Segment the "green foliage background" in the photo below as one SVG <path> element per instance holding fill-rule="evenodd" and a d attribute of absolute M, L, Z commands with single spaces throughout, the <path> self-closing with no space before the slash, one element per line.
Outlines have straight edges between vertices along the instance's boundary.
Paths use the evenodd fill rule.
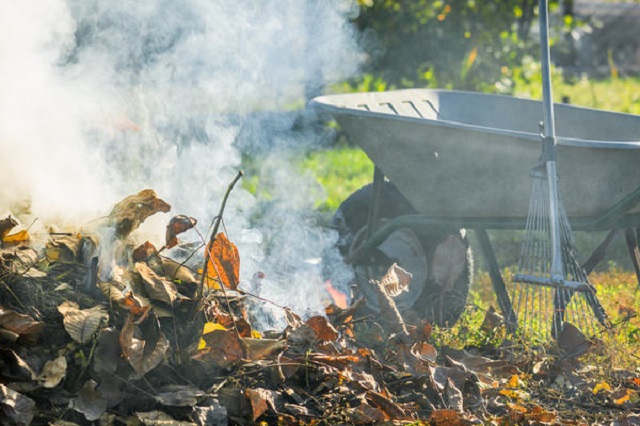
<path fill-rule="evenodd" d="M 497 1 L 475 0 L 360 0 L 361 12 L 355 23 L 364 35 L 365 45 L 369 58 L 365 75 L 348 82 L 352 87 L 367 90 L 379 90 L 415 87 L 437 87 L 486 91 L 491 89 L 513 68 L 520 66 L 526 56 L 536 52 L 538 44 L 529 36 L 532 25 L 537 19 L 537 0 L 505 0 Z M 551 8 L 557 7 L 557 1 L 551 1 Z"/>

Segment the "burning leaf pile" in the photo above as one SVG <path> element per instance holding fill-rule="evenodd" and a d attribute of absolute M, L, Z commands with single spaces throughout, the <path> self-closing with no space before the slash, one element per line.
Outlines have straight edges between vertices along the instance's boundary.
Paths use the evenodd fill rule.
<path fill-rule="evenodd" d="M 180 245 L 179 235 L 195 227 L 197 220 L 184 216 L 173 217 L 167 226 L 166 245 L 158 249 L 149 243 L 129 248 L 127 238 L 148 216 L 171 209 L 151 191 L 143 191 L 118 203 L 109 216 L 107 225 L 113 229 L 115 265 L 107 280 L 97 278 L 101 241 L 84 234 L 54 235 L 41 252 L 29 247 L 29 238 L 11 238 L 10 230 L 18 224 L 10 217 L 0 222 L 3 245 L 0 255 L 0 423 L 13 425 L 46 424 L 62 426 L 91 424 L 110 425 L 342 424 L 425 424 L 448 425 L 497 424 L 609 424 L 640 424 L 640 377 L 637 371 L 622 372 L 615 380 L 606 381 L 577 360 L 594 346 L 576 329 L 569 328 L 558 338 L 559 352 L 533 355 L 513 350 L 509 342 L 489 349 L 454 350 L 445 346 L 435 347 L 430 324 L 406 324 L 394 304 L 393 295 L 402 291 L 412 277 L 395 264 L 384 277 L 372 284 L 380 298 L 381 315 L 363 315 L 362 300 L 346 308 L 329 305 L 325 314 L 303 318 L 284 306 L 288 326 L 281 330 L 260 333 L 253 328 L 251 307 L 268 302 L 243 291 L 239 276 L 240 253 L 226 235 L 214 229 L 199 271 L 162 255 L 163 250 Z M 489 311 L 483 328 L 494 330 L 503 327 L 497 314 Z"/>

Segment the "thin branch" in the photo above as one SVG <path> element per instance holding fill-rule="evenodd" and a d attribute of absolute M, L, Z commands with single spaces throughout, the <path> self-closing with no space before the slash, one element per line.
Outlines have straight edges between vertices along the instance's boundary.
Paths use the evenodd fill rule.
<path fill-rule="evenodd" d="M 212 232 L 209 239 L 209 243 L 205 248 L 206 255 L 200 282 L 198 287 L 196 296 L 197 304 L 197 308 L 196 312 L 201 310 L 203 300 L 205 280 L 207 276 L 208 265 L 211 255 L 209 248 L 214 242 L 221 222 L 228 198 L 235 185 L 243 175 L 243 171 L 241 169 L 228 187 L 225 194 L 218 213 L 214 220 L 214 224 Z M 226 298 L 226 292 L 224 292 L 224 285 L 221 285 L 222 288 Z"/>

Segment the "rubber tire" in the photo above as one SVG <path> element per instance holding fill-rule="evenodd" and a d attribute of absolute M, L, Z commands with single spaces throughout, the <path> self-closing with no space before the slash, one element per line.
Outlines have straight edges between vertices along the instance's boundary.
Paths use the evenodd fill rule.
<path fill-rule="evenodd" d="M 453 326 L 464 311 L 472 278 L 472 262 L 471 251 L 463 230 L 450 232 L 412 229 L 421 244 L 427 262 L 428 278 L 422 282 L 412 282 L 411 286 L 418 285 L 424 286 L 422 291 L 411 307 L 401 311 L 406 322 L 414 324 L 424 321 L 441 326 Z M 373 186 L 369 184 L 355 192 L 340 205 L 333 218 L 332 227 L 338 231 L 339 237 L 337 245 L 344 258 L 348 255 L 356 235 L 367 223 Z M 435 281 L 432 275 L 432 267 L 433 257 L 437 247 L 451 236 L 458 239 L 464 246 L 466 253 L 464 268 L 448 291 L 444 291 Z M 382 190 L 379 216 L 381 220 L 418 213 L 392 183 L 385 181 Z M 363 262 L 367 264 L 376 264 L 379 271 L 385 270 L 397 259 L 391 259 L 377 249 Z M 356 291 L 362 292 L 362 285 L 368 285 L 368 277 L 356 277 Z M 355 301 L 359 295 L 354 294 Z M 364 308 L 371 310 L 371 306 Z"/>

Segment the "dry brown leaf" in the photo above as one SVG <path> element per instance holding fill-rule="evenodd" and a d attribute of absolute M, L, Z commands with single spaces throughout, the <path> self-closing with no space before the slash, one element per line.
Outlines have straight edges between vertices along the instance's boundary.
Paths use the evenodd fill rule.
<path fill-rule="evenodd" d="M 161 404 L 166 406 L 181 407 L 192 407 L 197 405 L 199 401 L 203 399 L 206 395 L 206 393 L 192 386 L 184 385 L 167 385 L 158 390 L 158 392 L 155 396 L 155 399 Z"/>
<path fill-rule="evenodd" d="M 290 309 L 290 308 L 286 307 L 284 309 L 286 322 L 290 328 L 295 329 L 299 327 L 303 324 L 301 317 L 294 312 Z"/>
<path fill-rule="evenodd" d="M 371 403 L 375 405 L 383 411 L 388 418 L 393 419 L 404 419 L 406 415 L 405 411 L 396 403 L 381 393 L 369 390 L 366 393 L 366 397 Z"/>
<path fill-rule="evenodd" d="M 463 388 L 465 383 L 468 379 L 472 377 L 473 373 L 471 373 L 465 369 L 462 369 L 456 366 L 450 367 L 436 366 L 433 370 L 433 377 L 436 383 L 443 389 L 445 388 L 448 379 L 452 380 L 457 388 Z"/>
<path fill-rule="evenodd" d="M 177 245 L 178 243 L 177 235 L 186 231 L 193 228 L 197 223 L 197 219 L 183 215 L 178 215 L 171 218 L 166 230 L 166 238 L 165 240 L 166 248 L 169 249 Z"/>
<path fill-rule="evenodd" d="M 93 380 L 88 380 L 78 394 L 71 402 L 71 407 L 77 411 L 83 414 L 88 421 L 93 421 L 98 420 L 107 409 L 107 401 L 97 388 L 98 384 Z"/>
<path fill-rule="evenodd" d="M 386 273 L 381 279 L 380 283 L 387 294 L 391 297 L 395 297 L 407 290 L 413 278 L 412 274 L 402 268 L 395 263 L 388 268 Z"/>
<path fill-rule="evenodd" d="M 388 418 L 383 411 L 377 408 L 370 405 L 365 401 L 364 401 L 357 407 L 352 408 L 349 413 L 351 421 L 356 425 L 364 425 L 380 423 L 388 420 Z"/>
<path fill-rule="evenodd" d="M 246 357 L 251 360 L 257 360 L 272 359 L 286 347 L 286 340 L 272 339 L 264 339 L 246 338 L 242 340 L 246 349 Z"/>
<path fill-rule="evenodd" d="M 434 346 L 427 343 L 421 342 L 423 343 L 418 343 L 414 344 L 411 350 L 418 357 L 422 360 L 430 362 L 435 364 L 437 357 L 437 351 Z"/>
<path fill-rule="evenodd" d="M 119 342 L 123 357 L 128 360 L 131 355 L 133 342 L 133 338 L 136 327 L 134 315 L 130 313 L 127 317 L 119 335 Z"/>
<path fill-rule="evenodd" d="M 156 368 L 160 363 L 164 361 L 166 353 L 170 346 L 170 343 L 163 333 L 160 333 L 154 348 L 151 352 L 146 352 L 143 347 L 139 361 L 136 360 L 132 362 L 132 365 L 141 378 L 143 376 L 148 372 Z"/>
<path fill-rule="evenodd" d="M 502 316 L 497 312 L 493 306 L 490 306 L 488 310 L 486 311 L 484 320 L 480 328 L 486 332 L 491 332 L 498 328 L 500 325 L 504 324 L 504 320 Z"/>
<path fill-rule="evenodd" d="M 147 373 L 155 368 L 162 362 L 169 347 L 169 342 L 161 332 L 154 348 L 148 353 L 145 347 L 147 342 L 139 339 L 133 338 L 128 351 L 128 361 L 138 375 L 134 378 L 141 378 Z"/>
<path fill-rule="evenodd" d="M 460 413 L 454 410 L 446 409 L 448 410 L 436 410 L 431 413 L 428 420 L 431 424 L 439 426 L 466 426 L 464 419 Z"/>
<path fill-rule="evenodd" d="M 34 379 L 35 375 L 30 366 L 19 356 L 11 349 L 0 347 L 0 382 L 7 382 L 30 381 Z"/>
<path fill-rule="evenodd" d="M 339 336 L 338 331 L 329 323 L 325 317 L 321 316 L 313 316 L 306 321 L 306 325 L 310 327 L 316 334 L 317 339 L 321 341 L 335 341 Z"/>
<path fill-rule="evenodd" d="M 218 399 L 208 398 L 205 403 L 201 403 L 197 406 L 192 407 L 194 416 L 191 416 L 198 426 L 213 425 L 224 425 L 229 423 L 229 414 L 226 407 L 222 405 Z"/>
<path fill-rule="evenodd" d="M 137 422 L 136 424 L 143 426 L 196 426 L 196 423 L 188 421 L 180 421 L 175 419 L 167 413 L 161 411 L 157 411 L 145 412 L 136 412 L 135 414 Z"/>
<path fill-rule="evenodd" d="M 100 281 L 96 283 L 96 284 L 102 295 L 107 298 L 111 302 L 117 304 L 121 303 L 125 297 L 125 295 L 122 290 L 124 290 L 116 283 L 104 281 Z"/>
<path fill-rule="evenodd" d="M 108 321 L 108 313 L 103 306 L 97 306 L 87 309 L 81 310 L 76 302 L 65 301 L 58 307 L 58 311 L 62 314 L 65 329 L 74 340 L 79 343 L 85 343 L 91 339 L 102 323 Z"/>
<path fill-rule="evenodd" d="M 18 334 L 0 327 L 0 344 L 15 343 L 20 336 Z"/>
<path fill-rule="evenodd" d="M 213 309 L 212 316 L 212 321 L 220 325 L 226 329 L 235 329 L 241 337 L 246 338 L 254 337 L 250 323 L 246 319 L 232 315 L 216 307 Z"/>
<path fill-rule="evenodd" d="M 546 410 L 539 406 L 534 406 L 530 411 L 530 413 L 526 414 L 525 418 L 530 421 L 544 423 L 555 423 L 557 420 L 557 414 Z"/>
<path fill-rule="evenodd" d="M 135 321 L 139 322 L 146 317 L 151 307 L 149 304 L 143 304 L 145 303 L 149 303 L 148 300 L 146 302 L 132 292 L 128 292 L 123 298 L 118 300 L 118 305 L 122 308 L 129 311 L 131 315 L 135 316 Z"/>
<path fill-rule="evenodd" d="M 99 376 L 103 373 L 111 374 L 115 372 L 122 360 L 121 355 L 122 351 L 119 345 L 119 340 L 120 332 L 113 328 L 105 328 L 100 334 L 93 358 L 93 369 Z"/>
<path fill-rule="evenodd" d="M 304 417 L 309 417 L 311 414 L 309 410 L 305 407 L 301 405 L 285 403 L 283 406 L 284 410 L 285 411 L 297 417 L 303 416 Z"/>
<path fill-rule="evenodd" d="M 561 348 L 567 358 L 578 358 L 586 353 L 591 346 L 591 344 L 583 333 L 576 327 L 570 323 L 565 322 L 562 329 L 557 338 L 557 344 Z"/>
<path fill-rule="evenodd" d="M 244 346 L 241 340 L 233 330 L 215 330 L 202 336 L 206 343 L 206 349 L 195 357 L 204 361 L 210 361 L 219 366 L 226 366 L 231 364 L 244 358 L 245 356 Z"/>
<path fill-rule="evenodd" d="M 455 235 L 451 235 L 438 245 L 434 253 L 432 261 L 432 271 L 433 277 L 438 285 L 445 291 L 452 289 L 454 284 L 464 270 L 467 264 L 467 249 L 464 243 Z"/>
<path fill-rule="evenodd" d="M 245 395 L 251 405 L 253 421 L 255 421 L 263 414 L 268 410 L 275 408 L 275 403 L 274 398 L 275 391 L 259 388 L 254 389 L 245 389 Z"/>
<path fill-rule="evenodd" d="M 6 260 L 5 267 L 11 270 L 11 272 L 21 275 L 33 278 L 43 278 L 47 274 L 35 268 L 40 259 L 37 251 L 28 247 L 20 246 L 15 249 L 10 251 L 5 249 L 1 254 L 3 260 Z"/>
<path fill-rule="evenodd" d="M 10 215 L 9 216 L 5 218 L 0 220 L 0 240 L 4 240 L 5 236 L 16 226 L 18 225 L 18 221 Z"/>
<path fill-rule="evenodd" d="M 66 357 L 61 355 L 56 358 L 56 359 L 48 361 L 44 364 L 43 368 L 40 374 L 37 378 L 45 388 L 55 388 L 62 380 L 66 376 L 67 368 L 67 362 Z"/>
<path fill-rule="evenodd" d="M 332 366 L 338 369 L 343 370 L 350 365 L 359 362 L 360 358 L 355 355 L 330 355 L 317 352 L 309 355 L 309 359 L 314 361 L 314 362 Z M 367 389 L 372 389 L 376 388 L 375 381 L 372 376 L 365 373 L 357 373 L 344 371 L 343 374 L 348 374 L 351 380 L 356 381 L 360 381 L 361 379 L 370 384 L 375 383 L 371 386 L 363 386 Z"/>
<path fill-rule="evenodd" d="M 185 266 L 173 260 L 165 258 L 162 258 L 162 264 L 164 275 L 173 281 L 181 283 L 197 283 L 198 281 L 195 277 L 193 273 Z"/>
<path fill-rule="evenodd" d="M 0 307 L 0 328 L 5 329 L 17 334 L 21 337 L 25 338 L 29 343 L 35 343 L 39 334 L 45 326 L 45 323 L 40 321 L 35 321 L 34 319 L 27 315 L 20 314 L 14 311 Z"/>
<path fill-rule="evenodd" d="M 133 336 L 138 324 L 146 319 L 146 317 L 137 319 L 131 312 L 122 328 L 118 339 L 123 356 L 133 368 L 137 375 L 136 378 L 142 377 L 147 373 L 157 367 L 164 359 L 166 353 L 170 345 L 168 341 L 162 332 L 157 332 L 157 335 L 145 336 L 148 340 L 139 339 Z"/>
<path fill-rule="evenodd" d="M 163 302 L 169 305 L 173 305 L 178 296 L 178 293 L 174 283 L 165 279 L 165 278 L 159 276 L 145 263 L 139 262 L 135 264 L 134 270 L 140 275 L 145 290 L 151 299 Z"/>
<path fill-rule="evenodd" d="M 239 283 L 239 276 L 240 260 L 238 251 L 236 246 L 228 239 L 224 233 L 218 233 L 212 243 L 209 244 L 205 253 L 205 258 L 207 262 L 207 276 L 205 280 L 206 285 L 210 288 L 219 289 L 221 284 L 232 290 L 236 290 Z"/>
<path fill-rule="evenodd" d="M 457 388 L 452 380 L 448 377 L 445 387 L 444 395 L 447 403 L 448 408 L 456 411 L 462 413 L 463 411 L 463 396 L 461 391 Z"/>
<path fill-rule="evenodd" d="M 431 323 L 427 322 L 424 322 L 422 326 L 419 330 L 419 340 L 421 340 L 427 342 L 430 340 L 432 332 L 432 327 Z"/>
<path fill-rule="evenodd" d="M 419 377 L 432 374 L 429 363 L 424 361 L 413 352 L 411 347 L 407 344 L 398 345 L 398 360 L 407 372 L 414 376 Z"/>
<path fill-rule="evenodd" d="M 132 251 L 132 260 L 135 262 L 143 262 L 152 256 L 158 255 L 158 252 L 154 245 L 148 241 L 145 242 Z"/>
<path fill-rule="evenodd" d="M 512 370 L 516 367 L 510 365 L 505 361 L 501 360 L 495 361 L 485 357 L 467 354 L 461 358 L 457 360 L 464 365 L 468 369 L 477 373 L 490 374 L 497 377 L 507 372 L 511 375 L 515 374 Z"/>
<path fill-rule="evenodd" d="M 117 238 L 125 238 L 136 229 L 150 216 L 159 212 L 169 212 L 171 208 L 169 204 L 157 197 L 156 192 L 150 189 L 141 190 L 138 194 L 128 196 L 116 204 L 109 215 L 110 219 L 114 225 Z"/>
<path fill-rule="evenodd" d="M 11 425 L 24 426 L 30 425 L 35 415 L 36 404 L 33 400 L 21 394 L 2 384 L 0 384 L 0 409 L 3 415 L 4 421 Z"/>
<path fill-rule="evenodd" d="M 63 236 L 50 241 L 45 245 L 45 253 L 46 257 L 49 262 L 72 263 L 78 262 L 79 254 L 82 242 L 82 237 L 79 235 L 70 235 L 68 236 Z"/>

